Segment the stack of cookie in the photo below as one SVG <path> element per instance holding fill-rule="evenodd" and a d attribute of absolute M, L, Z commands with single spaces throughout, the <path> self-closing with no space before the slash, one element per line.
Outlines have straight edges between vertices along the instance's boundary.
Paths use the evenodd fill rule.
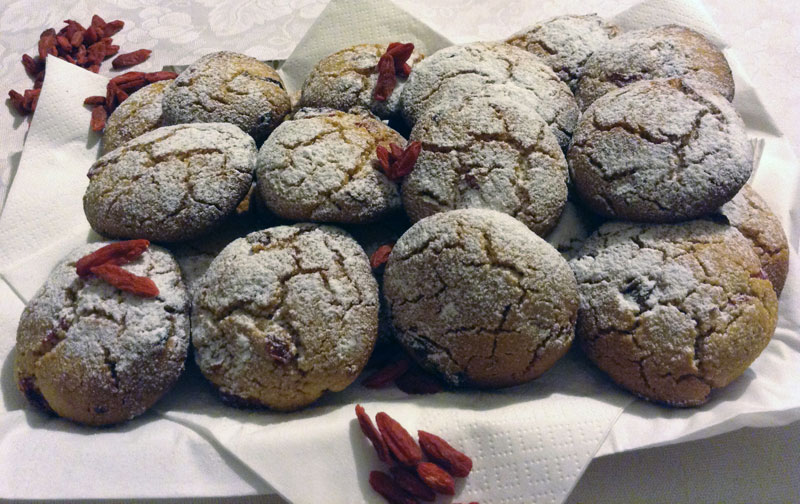
<path fill-rule="evenodd" d="M 271 67 L 239 53 L 221 52 L 204 56 L 172 81 L 155 83 L 134 93 L 108 118 L 103 155 L 91 168 L 83 205 L 90 226 L 104 237 L 158 241 L 176 254 L 182 274 L 167 250 L 155 246 L 141 256 L 109 259 L 135 272 L 109 274 L 76 266 L 96 245 L 69 255 L 25 310 L 18 335 L 17 382 L 29 399 L 70 419 L 91 424 L 115 423 L 141 413 L 168 390 L 183 368 L 191 316 L 191 339 L 197 366 L 228 403 L 292 411 L 351 384 L 363 370 L 378 340 L 396 340 L 419 365 L 453 386 L 500 387 L 524 383 L 542 374 L 568 351 L 576 334 L 587 355 L 619 384 L 644 398 L 678 406 L 696 405 L 743 372 L 769 341 L 776 324 L 777 298 L 788 270 L 787 242 L 778 221 L 747 183 L 753 156 L 742 122 L 731 105 L 733 82 L 723 55 L 700 34 L 672 25 L 625 33 L 594 15 L 557 17 L 524 30 L 503 42 L 482 42 L 450 47 L 425 57 L 409 44 L 364 44 L 340 50 L 319 62 L 306 79 L 294 108 L 279 75 Z M 156 291 L 138 290 L 119 278 L 149 276 Z M 385 267 L 367 256 L 394 245 Z M 136 343 L 126 340 L 129 328 L 149 334 Z"/>

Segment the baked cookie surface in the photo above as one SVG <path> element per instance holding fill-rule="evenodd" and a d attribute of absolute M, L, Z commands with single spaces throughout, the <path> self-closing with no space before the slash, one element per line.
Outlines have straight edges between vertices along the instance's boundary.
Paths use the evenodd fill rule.
<path fill-rule="evenodd" d="M 621 386 L 646 399 L 675 406 L 696 406 L 706 402 L 713 389 L 724 387 L 743 373 L 770 341 L 777 322 L 777 299 L 770 282 L 762 277 L 760 264 L 748 241 L 734 227 L 699 220 L 676 224 L 650 225 L 614 222 L 605 224 L 587 240 L 577 257 L 570 262 L 578 283 L 580 306 L 577 327 L 577 339 L 591 360 Z"/>
<path fill-rule="evenodd" d="M 91 226 L 100 234 L 111 237 L 144 238 L 156 241 L 174 242 L 194 238 L 209 231 L 231 214 L 250 188 L 257 154 L 253 139 L 231 124 L 209 123 L 166 126 L 142 135 L 100 158 L 89 170 L 89 184 L 84 195 L 84 211 Z"/>
<path fill-rule="evenodd" d="M 189 298 L 176 262 L 169 253 L 153 245 L 137 259 L 123 266 L 126 270 L 154 281 L 160 292 L 156 298 L 143 298 L 124 292 L 93 276 L 82 278 L 77 275 L 75 265 L 78 259 L 108 243 L 93 243 L 75 249 L 55 268 L 48 279 L 26 306 L 19 323 L 14 371 L 17 384 L 29 401 L 60 416 L 88 425 L 107 425 L 121 422 L 142 414 L 170 389 L 183 370 L 189 344 Z"/>
<path fill-rule="evenodd" d="M 747 181 L 752 171 L 752 147 L 747 137 L 743 121 L 729 102 L 713 90 L 681 79 L 671 79 L 639 82 L 608 93 L 586 110 L 576 130 L 567 156 L 572 181 L 578 193 L 591 209 L 604 216 L 651 222 L 668 222 L 688 219 L 710 213 L 732 198 Z"/>
<path fill-rule="evenodd" d="M 412 129 L 410 140 L 422 142 L 422 150 L 411 173 L 403 180 L 402 191 L 404 208 L 413 222 L 438 212 L 462 208 L 487 208 L 509 214 L 518 219 L 539 235 L 544 235 L 554 227 L 566 202 L 567 194 L 567 170 L 565 158 L 556 139 L 548 126 L 525 102 L 526 91 L 509 87 L 464 97 L 456 102 L 443 100 L 431 109 Z"/>
<path fill-rule="evenodd" d="M 722 52 L 710 41 L 702 35 L 685 27 L 674 25 L 665 25 L 652 28 L 627 32 L 618 36 L 596 50 L 584 65 L 584 72 L 577 85 L 576 98 L 582 111 L 604 94 L 637 81 L 665 78 L 685 78 L 694 80 L 715 90 L 731 101 L 734 95 L 734 83 L 731 70 Z"/>
<path fill-rule="evenodd" d="M 566 15 L 554 17 L 526 28 L 511 36 L 506 43 L 522 48 L 545 61 L 561 79 L 575 92 L 579 80 L 583 73 L 583 67 L 590 56 L 610 39 L 618 35 L 620 31 L 618 27 L 605 21 L 594 13 L 587 15 Z"/>
<path fill-rule="evenodd" d="M 562 148 L 566 148 L 580 113 L 569 86 L 560 80 L 548 65 L 535 56 L 520 48 L 503 43 L 487 42 L 477 42 L 469 44 L 452 46 L 438 51 L 417 64 L 405 85 L 402 96 L 403 116 L 412 127 L 428 110 L 444 99 L 453 104 L 470 94 L 485 91 L 488 86 L 519 88 L 527 93 L 530 104 L 550 127 Z"/>
<path fill-rule="evenodd" d="M 203 56 L 179 75 L 165 93 L 163 100 L 164 123 L 169 125 L 189 123 L 214 123 L 221 122 L 234 124 L 247 133 L 260 145 L 291 109 L 290 100 L 281 78 L 272 67 L 246 55 L 227 51 L 222 51 Z"/>
<path fill-rule="evenodd" d="M 436 214 L 415 224 L 396 242 L 384 274 L 384 288 L 398 340 L 422 366 L 439 374 L 451 384 L 484 387 L 510 386 L 534 379 L 551 367 L 569 348 L 573 338 L 578 302 L 575 280 L 566 262 L 559 253 L 520 222 L 506 214 L 484 209 L 465 209 Z"/>
<path fill-rule="evenodd" d="M 164 80 L 152 83 L 138 90 L 118 106 L 108 118 L 103 133 L 103 154 L 107 153 L 121 146 L 126 142 L 163 125 L 162 101 L 165 90 L 174 80 Z"/>
<path fill-rule="evenodd" d="M 287 219 L 347 223 L 370 222 L 400 207 L 401 202 L 397 183 L 390 180 L 380 171 L 376 151 L 378 144 L 388 148 L 390 143 L 405 147 L 405 138 L 369 114 L 352 114 L 334 110 L 302 109 L 294 118 L 283 123 L 262 146 L 258 154 L 257 173 L 258 190 L 268 208 L 278 215 Z"/>
<path fill-rule="evenodd" d="M 369 358 L 377 336 L 378 290 L 365 253 L 349 235 L 335 228 L 308 224 L 280 226 L 252 233 L 229 244 L 213 261 L 193 291 L 192 338 L 197 364 L 205 376 L 223 395 L 234 403 L 265 406 L 278 410 L 294 410 L 309 404 L 328 391 L 341 391 L 355 380 Z"/>

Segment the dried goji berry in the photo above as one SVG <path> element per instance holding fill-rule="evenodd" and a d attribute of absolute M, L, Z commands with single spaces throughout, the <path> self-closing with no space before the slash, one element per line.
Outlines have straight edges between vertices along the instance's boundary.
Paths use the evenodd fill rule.
<path fill-rule="evenodd" d="M 369 482 L 372 488 L 392 504 L 418 504 L 418 501 L 401 488 L 389 475 L 380 471 L 370 471 Z"/>
<path fill-rule="evenodd" d="M 147 81 L 143 78 L 138 79 L 129 81 L 119 84 L 118 83 L 118 87 L 129 94 L 147 85 Z"/>
<path fill-rule="evenodd" d="M 59 34 L 56 38 L 57 43 L 60 50 L 67 54 L 71 53 L 72 49 L 72 45 L 67 37 Z"/>
<path fill-rule="evenodd" d="M 121 54 L 112 61 L 113 68 L 118 69 L 133 66 L 141 63 L 148 59 L 152 51 L 145 49 L 142 49 L 128 53 Z"/>
<path fill-rule="evenodd" d="M 355 408 L 357 419 L 361 430 L 371 443 L 376 451 L 379 460 L 389 463 L 390 459 L 388 448 L 383 438 L 362 406 L 357 404 Z"/>
<path fill-rule="evenodd" d="M 383 172 L 386 173 L 390 170 L 390 161 L 389 157 L 390 153 L 383 145 L 378 145 L 376 148 L 376 154 Z"/>
<path fill-rule="evenodd" d="M 434 463 L 428 462 L 421 462 L 416 467 L 417 473 L 422 481 L 437 493 L 448 495 L 454 495 L 455 491 L 455 482 L 453 477 L 443 469 Z"/>
<path fill-rule="evenodd" d="M 106 245 L 79 259 L 76 263 L 76 271 L 79 276 L 84 277 L 91 274 L 91 268 L 102 264 L 111 263 L 119 266 L 127 263 L 137 258 L 149 248 L 150 242 L 145 239 L 136 239 L 116 242 Z"/>
<path fill-rule="evenodd" d="M 408 466 L 413 466 L 422 460 L 422 452 L 418 444 L 400 424 L 384 412 L 379 412 L 375 417 L 378 428 L 390 451 L 397 460 L 402 464 Z"/>
<path fill-rule="evenodd" d="M 96 275 L 118 289 L 143 297 L 154 297 L 158 296 L 159 292 L 158 288 L 150 278 L 138 276 L 123 269 L 115 264 L 106 263 L 98 266 L 94 266 L 90 268 L 91 273 Z"/>
<path fill-rule="evenodd" d="M 410 361 L 403 357 L 402 359 L 392 362 L 383 367 L 365 379 L 362 383 L 365 387 L 372 388 L 382 388 L 390 384 L 396 379 L 404 374 L 410 368 Z"/>
<path fill-rule="evenodd" d="M 373 270 L 377 269 L 384 265 L 387 262 L 393 248 L 393 244 L 384 244 L 379 247 L 370 257 L 370 265 Z"/>
<path fill-rule="evenodd" d="M 107 116 L 107 112 L 104 106 L 95 106 L 92 110 L 90 125 L 91 130 L 95 132 L 99 132 L 103 130 Z"/>
<path fill-rule="evenodd" d="M 41 60 L 45 60 L 48 54 L 58 55 L 57 54 L 56 46 L 57 44 L 55 32 L 52 28 L 44 32 L 41 37 L 38 43 L 38 53 Z"/>
<path fill-rule="evenodd" d="M 414 43 L 404 43 L 392 42 L 387 48 L 386 52 L 392 55 L 394 63 L 395 74 L 403 75 L 404 77 L 408 77 L 410 73 L 410 68 L 406 63 L 412 54 L 414 49 Z"/>
<path fill-rule="evenodd" d="M 104 105 L 106 100 L 105 96 L 94 95 L 96 96 L 91 96 L 86 98 L 84 101 L 84 105 Z"/>
<path fill-rule="evenodd" d="M 425 431 L 419 430 L 418 434 L 420 446 L 428 458 L 438 463 L 454 476 L 459 477 L 466 477 L 472 469 L 473 462 L 470 457 L 452 447 L 450 444 L 440 437 Z"/>
<path fill-rule="evenodd" d="M 85 33 L 82 29 L 81 31 L 77 31 L 73 33 L 69 40 L 71 45 L 74 47 L 77 47 L 82 45 L 84 38 L 84 33 Z"/>
<path fill-rule="evenodd" d="M 393 466 L 390 471 L 396 483 L 403 489 L 413 496 L 421 500 L 430 502 L 436 500 L 436 493 L 420 479 L 416 473 L 406 468 L 399 466 Z"/>
<path fill-rule="evenodd" d="M 417 159 L 421 151 L 421 142 L 415 141 L 408 144 L 401 157 L 394 166 L 393 175 L 395 179 L 398 179 L 404 177 L 410 173 L 413 169 Z"/>
<path fill-rule="evenodd" d="M 8 94 L 12 104 L 18 112 L 22 115 L 27 115 L 30 111 L 25 108 L 24 103 L 24 96 L 14 90 L 10 90 Z"/>
<path fill-rule="evenodd" d="M 151 83 L 164 80 L 168 80 L 177 78 L 178 74 L 174 72 L 164 71 L 158 71 L 156 72 L 150 72 L 145 74 L 146 80 Z"/>
<path fill-rule="evenodd" d="M 396 79 L 394 67 L 394 61 L 391 54 L 385 53 L 380 59 L 377 66 L 378 72 L 378 76 L 375 88 L 373 94 L 374 99 L 378 101 L 385 101 L 391 94 L 396 84 Z"/>
<path fill-rule="evenodd" d="M 27 72 L 30 76 L 35 77 L 38 73 L 42 71 L 44 67 L 41 63 L 41 60 L 32 58 L 32 57 L 26 54 L 23 54 L 22 59 L 22 63 L 25 68 Z"/>
<path fill-rule="evenodd" d="M 114 20 L 107 23 L 104 30 L 103 35 L 106 37 L 110 37 L 120 31 L 124 26 L 124 22 L 120 20 Z"/>

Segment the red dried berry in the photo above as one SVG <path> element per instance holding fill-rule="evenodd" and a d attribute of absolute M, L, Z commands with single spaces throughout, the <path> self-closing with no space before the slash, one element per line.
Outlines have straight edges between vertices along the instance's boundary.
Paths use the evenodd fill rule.
<path fill-rule="evenodd" d="M 23 115 L 27 115 L 30 111 L 25 108 L 24 103 L 24 96 L 14 90 L 10 90 L 8 93 L 11 102 L 19 114 Z"/>
<path fill-rule="evenodd" d="M 111 285 L 119 289 L 141 297 L 145 297 L 149 298 L 158 296 L 159 292 L 158 288 L 150 278 L 138 276 L 131 273 L 114 264 L 108 263 L 97 266 L 93 266 L 90 270 L 91 272 Z"/>
<path fill-rule="evenodd" d="M 384 244 L 379 247 L 370 257 L 370 265 L 373 270 L 375 270 L 386 264 L 393 248 L 393 244 Z"/>
<path fill-rule="evenodd" d="M 387 500 L 390 504 L 418 504 L 418 501 L 401 488 L 389 475 L 380 471 L 370 471 L 369 482 L 373 489 Z"/>
<path fill-rule="evenodd" d="M 390 458 L 388 448 L 384 440 L 368 415 L 362 406 L 357 404 L 355 408 L 357 419 L 362 432 L 369 440 L 376 451 L 378 458 L 383 462 L 389 462 Z"/>
<path fill-rule="evenodd" d="M 399 466 L 393 466 L 390 471 L 396 483 L 411 495 L 418 498 L 423 501 L 431 502 L 435 500 L 436 496 L 435 492 L 420 479 L 417 474 L 409 469 Z"/>
<path fill-rule="evenodd" d="M 412 467 L 422 460 L 422 452 L 418 444 L 400 424 L 384 412 L 379 412 L 375 417 L 378 428 L 390 451 L 401 464 Z"/>
<path fill-rule="evenodd" d="M 79 259 L 76 263 L 76 273 L 81 277 L 85 277 L 91 274 L 91 268 L 102 264 L 111 263 L 119 266 L 127 263 L 135 259 L 140 256 L 149 248 L 150 242 L 145 239 L 130 240 L 115 242 L 100 248 L 89 254 Z"/>
<path fill-rule="evenodd" d="M 95 106 L 92 110 L 90 125 L 91 130 L 95 132 L 99 132 L 103 130 L 107 117 L 107 112 L 104 106 Z"/>
<path fill-rule="evenodd" d="M 365 387 L 377 389 L 385 387 L 404 374 L 410 368 L 410 361 L 404 358 L 393 362 L 391 362 L 374 373 L 362 382 Z"/>
<path fill-rule="evenodd" d="M 437 493 L 448 495 L 455 495 L 455 482 L 453 477 L 443 469 L 434 463 L 428 462 L 421 462 L 416 467 L 417 474 L 423 482 Z"/>
<path fill-rule="evenodd" d="M 465 477 L 470 473 L 473 463 L 470 457 L 452 447 L 450 444 L 440 437 L 425 431 L 419 430 L 418 435 L 420 446 L 428 458 L 439 464 L 454 476 L 459 477 Z"/>
<path fill-rule="evenodd" d="M 394 68 L 394 61 L 392 55 L 387 53 L 380 57 L 377 67 L 378 71 L 378 79 L 373 94 L 373 98 L 378 101 L 385 101 L 391 94 L 396 84 L 396 78 Z"/>
<path fill-rule="evenodd" d="M 121 54 L 112 61 L 112 66 L 116 69 L 130 67 L 141 63 L 148 59 L 152 51 L 145 49 L 142 49 L 128 53 Z"/>
<path fill-rule="evenodd" d="M 145 77 L 148 82 L 151 83 L 164 80 L 168 80 L 177 78 L 178 74 L 174 72 L 164 71 L 160 71 L 156 72 L 150 72 L 145 74 Z"/>

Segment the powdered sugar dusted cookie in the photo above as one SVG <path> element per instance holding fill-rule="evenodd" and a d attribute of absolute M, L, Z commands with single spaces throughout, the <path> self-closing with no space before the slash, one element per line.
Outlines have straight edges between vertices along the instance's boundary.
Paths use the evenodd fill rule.
<path fill-rule="evenodd" d="M 780 296 L 788 274 L 789 266 L 789 257 L 788 240 L 779 220 L 759 194 L 750 185 L 745 185 L 737 195 L 730 201 L 722 206 L 715 214 L 722 217 L 731 225 L 735 227 L 747 238 L 751 241 L 753 248 L 760 260 L 763 269 L 767 277 L 771 282 L 777 295 Z"/>
<path fill-rule="evenodd" d="M 712 212 L 735 195 L 748 179 L 752 170 L 752 147 L 747 137 L 742 120 L 728 101 L 711 89 L 680 79 L 639 82 L 607 94 L 595 102 L 582 116 L 567 155 L 572 180 L 576 189 L 586 203 L 595 211 L 603 215 L 638 221 L 665 222 L 689 219 Z"/>
<path fill-rule="evenodd" d="M 224 122 L 233 124 L 252 136 L 259 146 L 290 110 L 290 100 L 280 77 L 272 67 L 246 55 L 227 51 L 221 51 L 204 56 L 188 67 L 165 92 L 163 100 L 163 110 L 166 124 L 175 124 L 201 122 L 205 123 Z"/>
<path fill-rule="evenodd" d="M 165 80 L 152 83 L 138 90 L 118 106 L 108 118 L 103 133 L 103 152 L 107 153 L 121 146 L 126 142 L 163 125 L 162 102 L 165 90 L 174 80 Z"/>
<path fill-rule="evenodd" d="M 378 77 L 377 65 L 380 58 L 387 50 L 387 44 L 360 44 L 336 52 L 322 59 L 313 69 L 303 84 L 299 107 L 326 107 L 346 111 L 359 107 L 370 110 L 384 119 L 400 113 L 400 97 L 407 78 L 397 75 L 397 82 L 391 95 L 384 101 L 376 101 L 373 96 Z M 423 59 L 423 55 L 414 50 L 406 63 L 411 67 Z"/>
<path fill-rule="evenodd" d="M 108 243 L 93 243 L 74 250 L 54 269 L 44 286 L 34 295 L 23 312 L 17 332 L 15 379 L 20 389 L 30 402 L 74 421 L 92 425 L 106 425 L 121 422 L 142 414 L 170 389 L 183 370 L 189 343 L 189 300 L 177 263 L 164 249 L 152 246 L 136 259 L 122 267 L 133 274 L 150 278 L 157 286 L 160 294 L 154 298 L 143 298 L 120 290 L 94 276 L 82 278 L 76 274 L 76 261 Z"/>
<path fill-rule="evenodd" d="M 606 22 L 594 13 L 587 15 L 564 15 L 555 17 L 526 28 L 511 36 L 506 43 L 522 48 L 545 61 L 563 81 L 567 83 L 574 92 L 578 81 L 582 75 L 584 65 L 594 51 L 619 34 L 619 29 L 614 25 Z"/>
<path fill-rule="evenodd" d="M 434 213 L 460 208 L 486 208 L 504 212 L 517 218 L 538 234 L 544 235 L 555 226 L 567 198 L 567 171 L 565 158 L 549 127 L 526 102 L 527 91 L 512 86 L 467 96 L 454 103 L 445 98 L 421 118 L 412 131 L 410 140 L 422 142 L 422 150 L 413 170 L 404 180 L 402 193 L 404 208 L 414 222 Z"/>
<path fill-rule="evenodd" d="M 665 78 L 685 77 L 711 87 L 730 101 L 734 95 L 734 83 L 730 67 L 721 51 L 702 35 L 685 27 L 674 25 L 666 25 L 652 28 L 627 32 L 611 40 L 596 50 L 584 65 L 584 72 L 577 85 L 576 98 L 582 111 L 598 98 L 611 91 L 638 81 Z"/>
<path fill-rule="evenodd" d="M 88 222 L 98 233 L 111 237 L 141 238 L 170 242 L 191 239 L 206 233 L 231 214 L 250 188 L 257 153 L 253 139 L 233 125 L 221 123 L 191 124 L 163 127 L 138 137 L 100 158 L 89 170 L 90 181 L 84 196 L 84 208 Z"/>
<path fill-rule="evenodd" d="M 606 223 L 587 241 L 578 256 L 570 262 L 578 283 L 581 301 L 576 334 L 588 356 L 617 383 L 643 398 L 676 406 L 696 406 L 707 401 L 712 389 L 724 387 L 743 373 L 767 345 L 775 329 L 777 318 L 777 299 L 770 282 L 761 276 L 761 265 L 750 244 L 735 228 L 700 220 L 668 225 L 641 225 L 626 223 Z"/>
<path fill-rule="evenodd" d="M 192 336 L 196 360 L 203 374 L 227 398 L 236 403 L 265 406 L 278 410 L 294 410 L 309 404 L 328 391 L 341 391 L 355 380 L 370 356 L 377 334 L 378 301 L 376 283 L 363 250 L 349 235 L 335 228 L 308 224 L 299 224 L 294 226 L 279 226 L 256 232 L 232 242 L 214 260 L 200 281 L 193 295 Z"/>
<path fill-rule="evenodd" d="M 565 260 L 549 245 L 514 218 L 492 210 L 467 209 L 436 214 L 417 223 L 400 238 L 391 253 L 384 276 L 384 286 L 398 340 L 421 365 L 440 374 L 451 384 L 485 387 L 503 387 L 525 382 L 537 377 L 552 366 L 569 348 L 573 338 L 578 302 L 575 280 Z"/>
<path fill-rule="evenodd" d="M 391 142 L 403 147 L 406 143 L 401 135 L 369 114 L 349 114 L 338 110 L 300 110 L 293 120 L 286 121 L 274 132 L 261 148 L 258 155 L 257 177 L 258 189 L 267 207 L 276 214 L 287 219 L 348 223 L 371 222 L 400 207 L 400 197 L 396 183 L 390 180 L 379 170 L 376 149 L 379 144 L 388 148 Z"/>
<path fill-rule="evenodd" d="M 464 96 L 483 91 L 489 85 L 509 86 L 526 91 L 535 110 L 549 125 L 562 148 L 566 148 L 580 113 L 568 85 L 561 81 L 548 65 L 523 49 L 502 43 L 478 42 L 464 45 L 452 46 L 438 51 L 416 65 L 407 82 L 402 95 L 403 116 L 410 125 L 415 124 L 429 108 L 444 100 L 451 104 L 459 102 Z"/>

